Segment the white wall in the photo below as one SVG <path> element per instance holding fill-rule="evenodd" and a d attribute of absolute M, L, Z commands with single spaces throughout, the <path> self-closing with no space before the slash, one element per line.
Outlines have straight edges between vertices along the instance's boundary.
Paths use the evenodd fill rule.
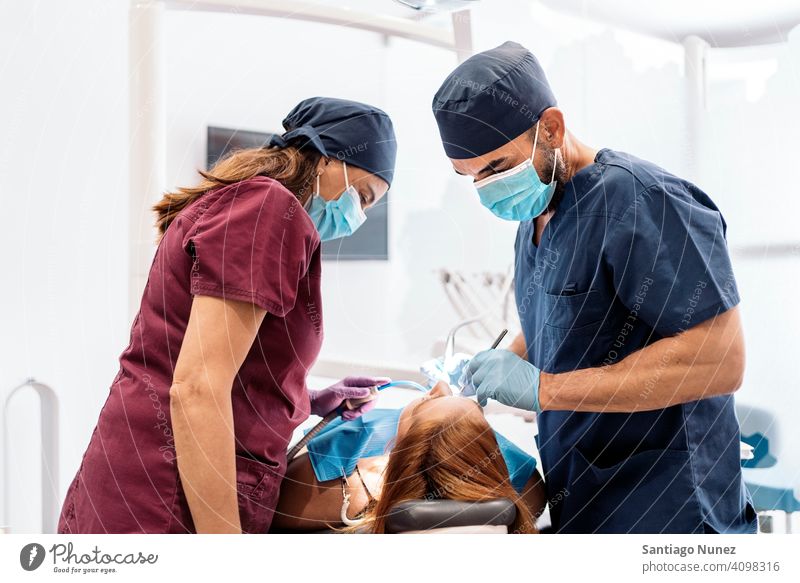
<path fill-rule="evenodd" d="M 0 298 L 0 395 L 30 375 L 54 387 L 61 397 L 62 459 L 61 494 L 75 471 L 117 367 L 116 358 L 127 343 L 129 325 L 125 299 L 127 287 L 127 3 L 102 0 L 79 0 L 70 2 L 3 2 L 0 10 L 0 263 L 4 268 Z M 13 523 L 15 532 L 38 529 L 39 483 L 27 478 L 37 472 L 35 396 L 23 396 L 13 403 L 8 427 L 15 453 L 10 463 L 19 478 L 11 494 L 15 505 L 11 517 L 0 517 Z"/>
<path fill-rule="evenodd" d="M 723 210 L 729 224 L 728 238 L 734 253 L 734 265 L 740 289 L 748 355 L 745 383 L 738 395 L 739 401 L 774 411 L 784 429 L 795 427 L 794 417 L 800 409 L 800 310 L 797 304 L 797 291 L 800 287 L 800 183 L 793 177 L 800 155 L 800 117 L 796 111 L 800 100 L 800 27 L 795 27 L 785 43 L 761 47 L 711 51 L 709 66 L 711 81 L 700 149 L 701 185 L 712 195 Z M 786 449 L 787 462 L 793 463 L 794 484 L 800 482 L 800 450 L 793 447 Z M 796 443 L 795 431 L 783 438 Z"/>
<path fill-rule="evenodd" d="M 127 4 L 124 0 L 52 0 L 35 3 L 4 3 L 0 9 L 0 191 L 0 260 L 7 270 L 0 293 L 0 387 L 4 390 L 32 375 L 55 387 L 62 399 L 61 494 L 74 474 L 128 339 L 127 286 L 127 147 L 128 143 Z M 480 205 L 469 182 L 453 174 L 440 146 L 429 104 L 434 91 L 456 62 L 452 53 L 374 34 L 268 18 L 171 12 L 166 21 L 168 115 L 167 175 L 169 186 L 192 183 L 205 158 L 205 126 L 212 124 L 270 131 L 278 128 L 283 115 L 304 96 L 324 94 L 373 102 L 394 116 L 400 148 L 389 223 L 391 262 L 325 263 L 325 357 L 417 364 L 457 318 L 441 294 L 436 271 L 443 266 L 469 271 L 503 271 L 512 260 L 513 225 L 494 219 Z M 477 51 L 511 38 L 534 50 L 546 68 L 571 128 L 592 146 L 621 148 L 683 174 L 696 160 L 687 152 L 681 45 L 652 40 L 573 19 L 522 0 L 482 2 L 473 19 Z M 762 101 L 745 105 L 735 82 L 714 77 L 697 180 L 720 205 L 729 220 L 731 241 L 739 246 L 774 241 L 796 246 L 797 188 L 786 182 L 784 170 L 797 158 L 797 39 L 787 46 L 768 49 L 756 57 L 783 60 Z M 798 311 L 793 305 L 799 258 L 797 253 L 776 259 L 736 259 L 748 331 L 749 369 L 745 394 L 799 395 L 794 353 L 800 345 Z M 10 430 L 16 443 L 13 530 L 36 530 L 37 491 L 28 485 L 36 471 L 33 396 L 15 401 Z M 732 67 L 715 53 L 709 65 Z"/>

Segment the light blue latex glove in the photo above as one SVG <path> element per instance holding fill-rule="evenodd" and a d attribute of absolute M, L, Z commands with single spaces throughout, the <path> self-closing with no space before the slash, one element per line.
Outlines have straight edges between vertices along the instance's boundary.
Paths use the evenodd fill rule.
<path fill-rule="evenodd" d="M 489 397 L 509 406 L 526 410 L 540 412 L 538 395 L 540 378 L 540 370 L 511 351 L 498 349 L 490 349 L 478 353 L 470 362 L 467 369 L 468 380 L 474 388 L 480 406 L 486 406 Z"/>

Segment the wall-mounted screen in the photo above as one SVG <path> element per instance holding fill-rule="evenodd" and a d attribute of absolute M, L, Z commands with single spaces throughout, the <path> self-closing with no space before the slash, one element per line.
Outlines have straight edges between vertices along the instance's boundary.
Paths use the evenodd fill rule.
<path fill-rule="evenodd" d="M 329 260 L 388 260 L 388 203 L 389 195 L 386 195 L 377 205 L 366 211 L 367 220 L 353 236 L 326 242 L 322 246 L 322 258 Z M 207 168 L 211 168 L 215 162 L 232 150 L 246 148 L 256 148 L 265 146 L 273 134 L 269 133 L 218 127 L 208 127 L 207 136 Z"/>

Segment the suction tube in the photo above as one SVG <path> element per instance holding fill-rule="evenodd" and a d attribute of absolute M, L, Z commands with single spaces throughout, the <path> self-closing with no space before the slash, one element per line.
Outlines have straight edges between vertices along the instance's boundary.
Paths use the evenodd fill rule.
<path fill-rule="evenodd" d="M 341 414 L 341 410 L 335 410 L 328 414 L 288 451 L 287 456 L 287 462 L 292 460 L 303 447 L 326 426 Z M 380 391 L 392 387 L 409 387 L 422 392 L 428 392 L 429 390 L 420 384 L 413 381 L 405 380 L 396 380 L 376 387 L 376 391 Z"/>
<path fill-rule="evenodd" d="M 407 380 L 397 380 L 378 386 L 377 389 L 379 391 L 392 387 L 408 387 L 424 392 L 428 392 L 429 389 L 416 382 Z"/>

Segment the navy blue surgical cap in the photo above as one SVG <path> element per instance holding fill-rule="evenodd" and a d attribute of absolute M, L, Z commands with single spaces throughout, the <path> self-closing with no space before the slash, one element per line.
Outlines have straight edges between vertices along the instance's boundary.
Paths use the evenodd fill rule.
<path fill-rule="evenodd" d="M 447 156 L 453 159 L 465 159 L 483 155 L 496 149 L 519 136 L 535 125 L 544 110 L 557 104 L 541 66 L 532 53 L 519 44 L 508 41 L 496 48 L 474 55 L 458 66 L 446 79 L 434 97 L 432 107 Z"/>
<path fill-rule="evenodd" d="M 270 141 L 271 146 L 285 147 L 290 144 L 302 148 L 311 146 L 324 156 L 340 160 L 363 169 L 382 178 L 391 186 L 394 172 L 397 146 L 392 123 L 387 114 L 378 108 L 354 101 L 324 97 L 314 97 L 301 101 L 286 117 L 282 123 L 286 132 L 280 136 L 273 136 Z"/>

